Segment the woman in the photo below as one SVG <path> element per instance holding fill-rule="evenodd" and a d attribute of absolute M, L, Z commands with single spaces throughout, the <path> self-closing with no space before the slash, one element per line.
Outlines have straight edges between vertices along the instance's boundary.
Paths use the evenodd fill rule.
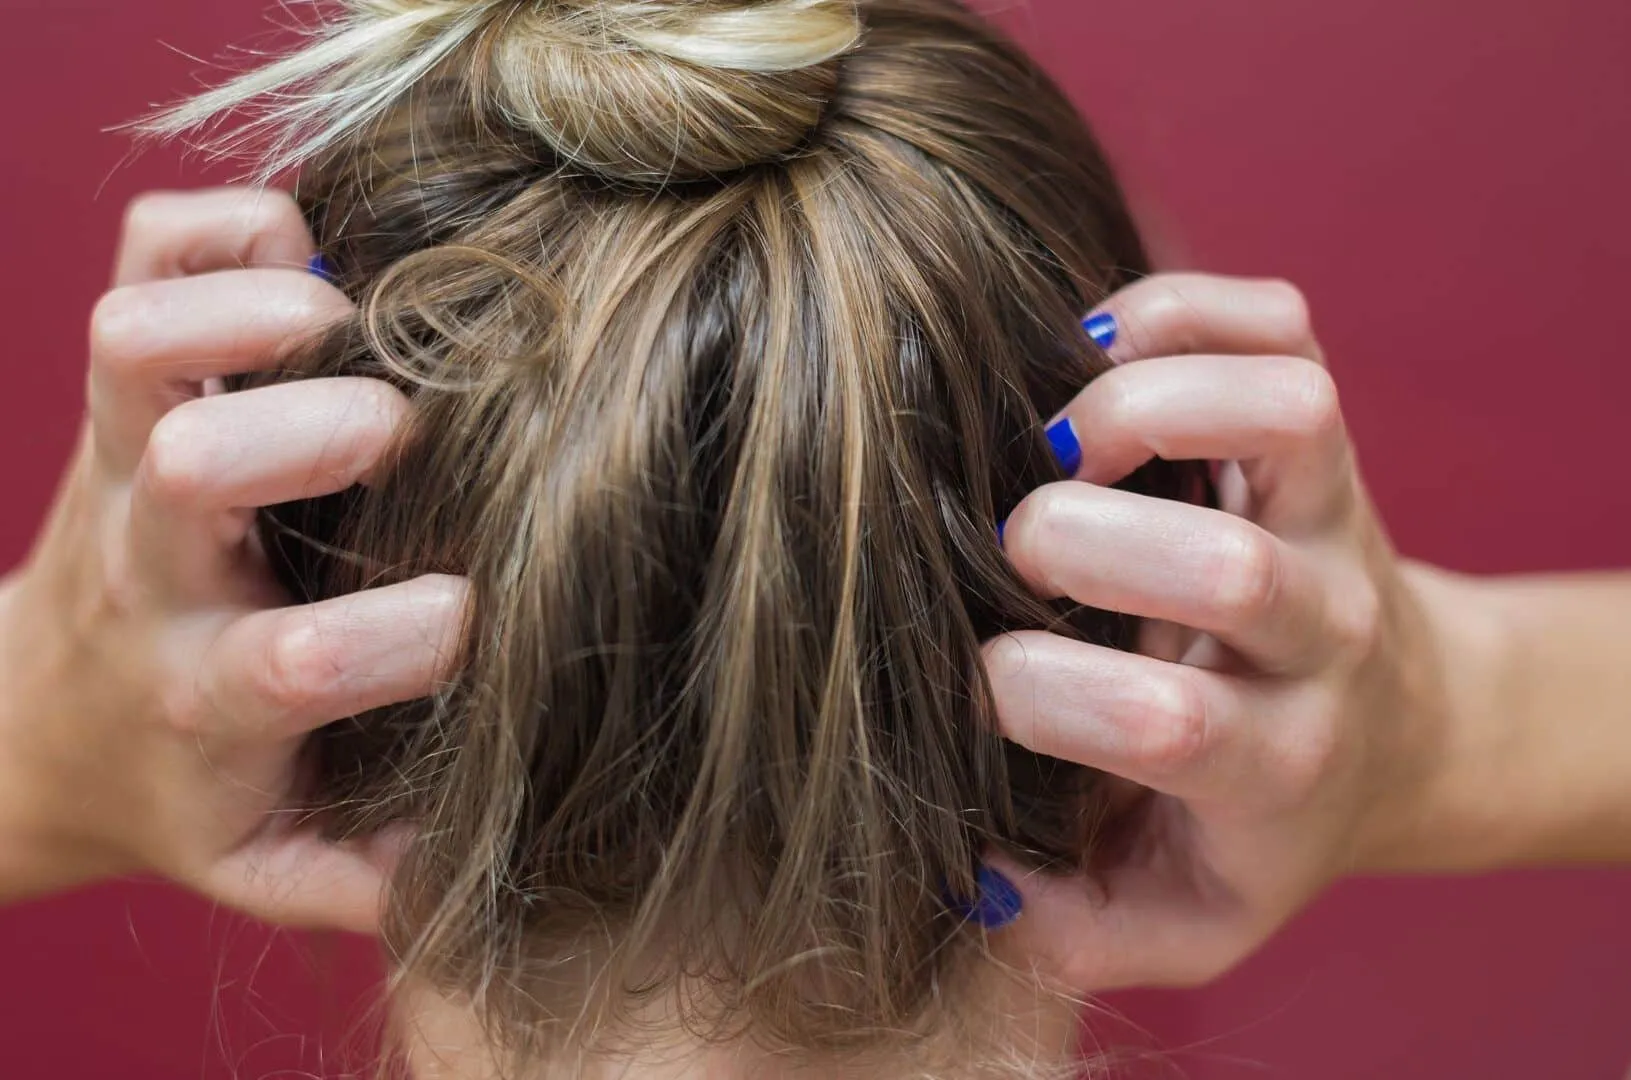
<path fill-rule="evenodd" d="M 1307 659 L 1293 654 L 1289 661 L 1275 646 L 1283 647 L 1288 637 L 1299 647 L 1321 643 L 1321 630 L 1329 620 L 1309 617 L 1294 626 L 1307 632 L 1298 634 L 1276 633 L 1275 620 L 1230 618 L 1232 605 L 1257 599 L 1260 603 L 1266 600 L 1259 588 L 1238 589 L 1223 596 L 1217 610 L 1185 608 L 1181 612 L 1177 605 L 1193 596 L 1207 597 L 1205 590 L 1187 591 L 1181 597 L 1163 596 L 1158 589 L 1159 581 L 1142 583 L 1136 588 L 1127 588 L 1124 582 L 1117 582 L 1124 592 L 1119 597 L 1106 597 L 1105 606 L 1134 607 L 1136 603 L 1158 608 L 1165 603 L 1165 610 L 1151 610 L 1148 614 L 1185 614 L 1208 630 L 1215 630 L 1230 641 L 1242 645 L 1241 652 L 1271 660 L 1276 670 L 1305 671 L 1305 665 L 1293 661 Z M 1181 450 L 1173 450 L 1179 443 L 1171 441 L 1185 435 L 1181 430 L 1160 427 L 1159 420 L 1175 415 L 1183 418 L 1182 402 L 1156 400 L 1155 404 L 1165 406 L 1126 419 L 1122 414 L 1129 406 L 1124 398 L 1133 396 L 1133 403 L 1138 404 L 1137 389 L 1145 387 L 1145 392 L 1153 395 L 1163 385 L 1179 386 L 1174 382 L 1167 384 L 1156 383 L 1156 372 L 1141 370 L 1151 365 L 1139 365 L 1125 370 L 1140 372 L 1117 383 L 1116 397 L 1108 397 L 1108 391 L 1095 396 L 1091 389 L 1077 408 L 1089 410 L 1085 414 L 1072 410 L 1072 416 L 1098 417 L 1099 413 L 1090 410 L 1102 408 L 1106 415 L 1102 425 L 1090 425 L 1078 420 L 1073 426 L 1080 433 L 1078 441 L 1087 440 L 1084 470 L 1113 467 L 1102 464 L 1105 460 L 1116 460 L 1117 447 L 1113 442 L 1105 444 L 1097 432 L 1135 433 L 1140 437 L 1126 439 L 1127 445 L 1118 449 L 1126 457 L 1127 446 L 1136 447 L 1147 440 L 1174 456 L 1184 456 Z M 1086 591 L 1104 586 L 1090 578 L 1072 578 L 1047 571 L 1046 560 L 1058 560 L 1061 555 L 1057 548 L 1033 543 L 1036 537 L 1046 537 L 1049 523 L 1080 528 L 1094 516 L 1113 518 L 1115 507 L 1104 504 L 1083 506 L 1082 499 L 1100 499 L 1100 494 L 1069 489 L 1062 494 L 1056 488 L 1017 511 L 1009 525 L 1007 546 L 1018 564 L 1031 564 L 1026 568 L 1029 575 L 1040 582 L 1050 582 L 1062 591 Z M 1294 771 L 1287 766 L 1295 765 L 1300 773 L 1298 788 L 1310 787 L 1312 779 L 1328 776 L 1341 779 L 1350 774 L 1363 774 L 1370 762 L 1362 760 L 1363 755 L 1347 752 L 1353 744 L 1344 738 L 1335 749 L 1338 752 L 1326 754 L 1324 743 L 1330 741 L 1326 733 L 1335 726 L 1307 724 L 1304 711 L 1302 729 L 1273 732 L 1275 740 L 1267 746 L 1255 748 L 1256 757 L 1271 766 L 1264 771 L 1272 779 L 1276 774 L 1274 766 L 1281 766 L 1281 775 Z M 1311 833 L 1271 836 L 1268 839 L 1280 839 L 1280 846 L 1291 857 L 1285 861 L 1289 864 L 1297 862 L 1297 851 L 1313 851 L 1325 847 L 1323 836 L 1347 834 L 1350 830 L 1355 808 L 1367 802 L 1358 796 L 1364 789 L 1353 784 L 1330 784 L 1322 787 L 1314 801 L 1321 813 L 1308 817 L 1324 825 Z M 1391 674 L 1386 654 L 1370 647 L 1372 641 L 1400 641 L 1391 620 L 1381 620 L 1382 627 L 1375 635 L 1360 632 L 1369 628 L 1364 625 L 1369 620 L 1355 620 L 1353 625 L 1344 626 L 1345 648 L 1329 650 L 1341 663 L 1312 663 L 1306 666 L 1346 677 L 1350 669 Z M 1316 449 L 1336 441 L 1330 435 L 1332 422 L 1328 396 L 1323 401 L 1318 393 L 1302 395 L 1308 400 L 1292 402 L 1307 410 L 1299 415 L 1291 408 L 1284 414 L 1268 417 L 1270 431 L 1279 433 L 1281 443 L 1290 443 L 1295 451 L 1299 446 L 1295 437 L 1301 429 L 1318 436 L 1305 442 L 1303 453 L 1288 455 L 1288 460 L 1321 463 L 1306 448 L 1310 445 Z M 1173 776 L 1164 777 L 1150 770 L 1153 763 L 1137 758 L 1121 759 L 1126 771 L 1157 784 L 1193 796 L 1187 805 L 1200 813 L 1203 823 L 1209 813 L 1221 824 L 1239 829 L 1242 818 L 1249 822 L 1255 815 L 1251 811 L 1261 812 L 1263 807 L 1244 806 L 1248 813 L 1218 813 L 1220 799 L 1209 797 L 1204 778 L 1187 775 L 1185 770 L 1176 770 Z M 1252 912 L 1258 926 L 1272 916 L 1273 908 L 1289 903 L 1324 872 L 1317 868 L 1291 875 L 1295 888 L 1285 889 L 1282 881 L 1274 888 L 1247 892 L 1241 897 L 1242 906 L 1259 910 Z M 1276 833 L 1288 832 L 1297 815 L 1290 812 L 1304 800 L 1295 797 L 1300 793 L 1284 785 L 1251 788 L 1265 801 L 1285 804 L 1273 808 L 1273 825 Z M 1258 551 L 1270 550 L 1278 560 L 1284 553 L 1275 545 L 1270 545 L 1258 534 L 1225 531 L 1226 525 L 1212 518 L 1205 519 L 1208 528 L 1225 550 Z M 1316 494 L 1334 495 L 1338 504 L 1352 492 L 1344 490 L 1341 481 L 1346 474 L 1340 468 L 1322 471 L 1312 467 L 1307 469 L 1314 481 L 1309 486 Z M 1111 665 L 1126 664 L 1119 656 L 1088 655 L 1082 649 L 1069 650 L 1065 658 L 1077 671 L 1104 671 L 1107 667 L 1113 675 L 1127 668 L 1116 668 Z M 1295 372 L 1298 379 L 1313 380 L 1305 385 L 1324 385 L 1308 373 L 1305 365 L 1280 364 L 1276 382 L 1267 376 L 1271 373 L 1254 370 L 1268 365 L 1252 365 L 1255 377 L 1259 379 L 1256 385 L 1269 389 L 1286 385 L 1304 385 L 1285 381 Z M 1256 341 L 1274 345 L 1278 350 L 1291 352 L 1296 345 L 1281 345 L 1274 338 L 1278 332 L 1275 318 L 1264 316 L 1254 329 L 1242 334 L 1240 348 L 1262 347 Z M 1150 667 L 1139 668 L 1141 678 L 1135 688 L 1161 685 L 1161 678 L 1178 678 L 1180 673 Z M 1309 518 L 1288 514 L 1284 524 L 1278 526 L 1299 539 L 1316 531 L 1308 524 Z M 1388 600 L 1406 596 L 1402 589 L 1395 588 L 1391 573 L 1377 573 L 1372 575 L 1372 587 L 1388 594 Z M 1336 547 L 1337 557 L 1333 558 L 1324 578 L 1338 578 L 1337 569 L 1350 573 L 1354 562 L 1351 557 L 1344 558 L 1345 548 Z M 1195 440 L 1190 445 L 1199 446 L 1207 437 L 1217 439 L 1212 445 L 1223 447 L 1232 432 L 1219 430 L 1187 432 Z M 1279 594 L 1287 600 L 1313 595 L 1306 586 L 1308 578 L 1318 577 L 1314 573 Z M 1035 648 L 1028 649 L 1026 676 L 1035 675 L 1034 662 L 1040 648 L 1058 649 L 1056 642 L 1032 642 Z M 1015 717 L 1010 709 L 1010 723 L 1015 735 L 1041 741 L 1035 731 L 1027 731 L 1023 726 L 1023 716 Z M 1237 684 L 1233 680 L 1196 681 L 1200 687 L 1215 694 Z M 1133 723 L 1145 722 L 1151 714 L 1138 711 L 1112 716 L 1110 719 Z M 1142 326 L 1136 305 L 1123 310 L 1123 324 L 1129 327 Z M 1344 608 L 1368 606 L 1364 602 L 1365 587 L 1348 585 L 1354 598 Z M 1240 449 L 1245 443 L 1233 442 L 1234 451 L 1220 451 L 1217 456 L 1256 457 Z M 1250 583 L 1257 580 L 1252 562 L 1245 562 L 1241 580 Z M 1363 524 L 1363 516 L 1350 514 L 1333 515 L 1342 524 L 1358 521 Z M 1148 910 L 1152 915 L 1172 915 L 1154 903 L 1136 910 Z M 1004 672 L 1000 663 L 996 672 L 1001 704 Z M 1382 570 L 1386 570 L 1385 552 L 1378 552 L 1374 565 Z M 1265 480 L 1284 479 L 1284 475 L 1266 477 L 1260 472 L 1255 478 L 1260 484 Z M 1317 658 L 1324 661 L 1325 650 L 1313 648 L 1307 651 Z M 1113 705 L 1125 700 L 1105 693 L 1103 700 Z M 1393 679 L 1372 680 L 1371 684 L 1385 689 Z M 1170 524 L 1173 519 L 1154 519 L 1155 510 L 1147 507 L 1141 512 L 1152 515 L 1152 519 Z M 1102 545 L 1095 551 L 1095 567 L 1089 568 L 1090 572 L 1098 567 L 1098 554 L 1104 550 Z M 1239 731 L 1238 727 L 1223 727 L 1222 735 Z M 1263 899 L 1271 893 L 1276 895 L 1272 904 L 1264 904 Z M 1312 520 L 1325 524 L 1319 512 L 1312 513 Z M 1363 654 L 1366 663 L 1355 663 L 1355 656 Z M 1376 740 L 1385 750 L 1388 747 L 1388 739 Z M 1279 610 L 1265 603 L 1265 610 L 1272 613 Z M 1110 385 L 1105 381 L 1095 385 L 1094 390 Z M 1366 830 L 1385 835 L 1389 829 Z M 1113 688 L 1101 682 L 1099 687 L 1102 691 Z M 1265 395 L 1264 401 L 1275 401 L 1274 395 Z M 1332 770 L 1331 763 L 1338 762 L 1343 766 Z M 1305 842 L 1305 836 L 1321 843 Z M 1256 538 L 1243 542 L 1242 535 Z M 1108 446 L 1111 453 L 1099 455 Z M 1100 537 L 1115 540 L 1115 534 Z M 1232 764 L 1225 756 L 1222 765 Z M 1292 754 L 1290 750 L 1302 750 L 1304 753 Z M 1264 837 L 1257 836 L 1259 848 Z M 1127 703 L 1137 706 L 1137 698 Z M 1229 929 L 1227 925 L 1212 929 Z M 1147 301 L 1152 295 L 1147 292 L 1145 298 Z M 1226 771 L 1221 778 L 1229 779 Z"/>
<path fill-rule="evenodd" d="M 430 700 L 362 715 L 320 734 L 308 764 L 312 810 L 342 838 L 412 828 L 385 932 L 408 987 L 481 1025 L 507 1075 L 664 1075 L 677 1062 L 698 1075 L 1038 1076 L 1074 1070 L 1074 1002 L 1050 977 L 991 954 L 992 895 L 975 897 L 977 863 L 988 848 L 1052 872 L 1084 871 L 1108 859 L 1139 813 L 1140 793 L 1002 741 L 979 673 L 981 641 L 1002 630 L 1040 629 L 1127 649 L 1135 626 L 1117 615 L 1039 601 L 1001 555 L 1000 521 L 1025 493 L 1062 476 L 1065 426 L 1044 437 L 1045 420 L 1106 360 L 1078 314 L 1143 269 L 1146 259 L 1103 159 L 1063 95 L 988 26 L 948 0 L 398 4 L 350 6 L 305 50 L 177 110 L 156 125 L 177 132 L 266 101 L 271 170 L 302 164 L 299 189 L 331 279 L 360 304 L 358 314 L 251 386 L 328 377 L 388 379 L 412 400 L 408 431 L 360 491 L 294 501 L 263 517 L 261 540 L 291 593 L 328 599 L 367 584 L 441 572 L 471 580 L 470 614 L 453 678 Z M 1122 486 L 1169 499 L 1207 497 L 1199 464 L 1150 462 Z"/>

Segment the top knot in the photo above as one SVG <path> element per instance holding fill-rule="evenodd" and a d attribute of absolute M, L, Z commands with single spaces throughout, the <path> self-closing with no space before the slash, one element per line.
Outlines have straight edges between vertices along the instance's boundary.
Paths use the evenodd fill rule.
<path fill-rule="evenodd" d="M 478 54 L 477 72 L 509 121 L 542 137 L 562 160 L 617 179 L 650 183 L 715 175 L 782 158 L 808 140 L 838 86 L 837 58 L 857 42 L 861 26 L 852 0 L 779 0 L 729 3 L 705 0 L 631 0 L 603 3 L 576 0 L 515 3 L 491 22 Z"/>
<path fill-rule="evenodd" d="M 158 115 L 143 125 L 151 133 L 175 135 L 249 109 L 252 117 L 213 143 L 217 153 L 262 149 L 265 176 L 300 164 L 345 138 L 364 131 L 424 80 L 449 74 L 469 80 L 474 105 L 514 128 L 537 136 L 562 160 L 613 179 L 645 183 L 701 178 L 781 159 L 808 141 L 838 86 L 837 62 L 862 36 L 857 0 L 344 0 L 338 19 L 319 25 L 308 47 Z"/>

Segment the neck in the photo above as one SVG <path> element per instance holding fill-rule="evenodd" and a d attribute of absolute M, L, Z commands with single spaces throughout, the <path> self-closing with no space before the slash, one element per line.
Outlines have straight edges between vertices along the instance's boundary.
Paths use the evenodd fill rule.
<path fill-rule="evenodd" d="M 620 1054 L 592 1054 L 564 1047 L 548 1059 L 507 1068 L 472 1008 L 422 988 L 410 988 L 401 996 L 395 1015 L 399 1045 L 412 1080 L 886 1080 L 987 1080 L 1077 1076 L 1079 1011 L 1076 1004 L 1037 989 L 1037 982 L 994 967 L 967 986 L 965 1014 L 888 1060 L 797 1063 L 745 1040 L 728 1044 L 707 1044 L 675 1027 L 666 1037 L 653 1033 L 641 1050 Z"/>

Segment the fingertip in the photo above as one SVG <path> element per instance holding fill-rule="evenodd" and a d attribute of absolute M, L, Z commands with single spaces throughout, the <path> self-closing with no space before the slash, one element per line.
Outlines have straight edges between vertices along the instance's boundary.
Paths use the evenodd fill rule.
<path fill-rule="evenodd" d="M 987 675 L 994 683 L 1001 684 L 1020 676 L 1027 668 L 1029 657 L 1028 640 L 1041 635 L 1042 631 L 1014 631 L 1000 634 L 984 643 L 982 647 L 982 654 Z"/>
<path fill-rule="evenodd" d="M 1004 874 L 988 864 L 982 864 L 976 874 L 976 883 L 979 893 L 974 918 L 984 929 L 995 930 L 1006 928 L 1018 920 L 1024 911 L 1024 899 L 1018 887 Z"/>
<path fill-rule="evenodd" d="M 987 851 L 985 863 L 1012 883 L 1023 904 L 1022 915 L 1009 925 L 1004 933 L 991 939 L 992 948 L 1006 961 L 1032 971 L 1068 992 L 1090 993 L 1112 987 L 1111 963 L 1118 951 L 1106 917 L 1110 904 L 1105 886 L 1082 872 L 1063 874 L 1025 866 L 998 850 Z"/>
<path fill-rule="evenodd" d="M 411 584 L 419 593 L 419 601 L 424 604 L 431 617 L 438 622 L 456 621 L 463 616 L 470 597 L 471 587 L 468 578 L 447 574 L 427 574 L 415 579 Z"/>
<path fill-rule="evenodd" d="M 964 922 L 971 923 L 989 931 L 1005 929 L 1017 921 L 1024 911 L 1024 899 L 1014 882 L 1003 873 L 987 863 L 982 863 L 975 872 L 974 897 L 947 896 L 947 907 Z"/>
<path fill-rule="evenodd" d="M 427 647 L 432 667 L 438 678 L 446 678 L 456 666 L 470 603 L 470 583 L 466 578 L 432 573 L 407 583 L 418 629 L 418 644 Z"/>
<path fill-rule="evenodd" d="M 203 891 L 215 899 L 272 924 L 306 929 L 333 930 L 369 936 L 377 933 L 388 893 L 388 879 L 380 865 L 355 843 L 329 841 L 307 831 L 287 833 L 275 832 L 255 840 L 212 867 L 202 884 Z"/>
<path fill-rule="evenodd" d="M 1069 477 L 1074 477 L 1081 469 L 1083 458 L 1081 443 L 1072 420 L 1067 416 L 1054 421 L 1045 429 L 1045 434 L 1055 458 L 1063 472 Z"/>
<path fill-rule="evenodd" d="M 1076 520 L 1081 516 L 1074 504 L 1092 495 L 1088 485 L 1071 481 L 1055 481 L 1031 491 L 1015 506 L 1003 523 L 999 541 L 1005 556 L 1014 570 L 1034 594 L 1047 600 L 1065 595 L 1058 576 L 1061 561 L 1076 557 Z"/>

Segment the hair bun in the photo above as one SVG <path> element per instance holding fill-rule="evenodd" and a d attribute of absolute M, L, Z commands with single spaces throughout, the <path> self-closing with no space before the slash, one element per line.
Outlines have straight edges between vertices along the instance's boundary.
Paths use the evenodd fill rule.
<path fill-rule="evenodd" d="M 335 17 L 316 26 L 310 46 L 149 118 L 141 127 L 150 134 L 174 135 L 205 128 L 235 113 L 240 121 L 206 145 L 219 155 L 251 150 L 261 158 L 264 177 L 295 166 L 371 126 L 425 80 L 464 70 L 475 107 L 540 138 L 563 160 L 616 179 L 646 182 L 698 178 L 780 158 L 799 148 L 817 125 L 838 84 L 837 59 L 859 41 L 862 29 L 856 0 L 343 0 Z"/>
<path fill-rule="evenodd" d="M 474 61 L 479 88 L 511 124 L 537 134 L 563 159 L 612 178 L 641 182 L 692 179 L 778 159 L 797 149 L 817 126 L 838 84 L 836 59 L 858 41 L 861 26 L 853 0 L 613 0 L 530 0 L 520 5 L 512 2 L 486 26 Z"/>

